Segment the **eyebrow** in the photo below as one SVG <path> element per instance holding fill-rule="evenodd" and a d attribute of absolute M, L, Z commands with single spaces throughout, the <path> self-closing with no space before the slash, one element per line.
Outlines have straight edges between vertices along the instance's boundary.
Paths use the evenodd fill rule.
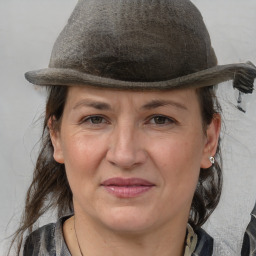
<path fill-rule="evenodd" d="M 141 107 L 142 109 L 147 110 L 155 109 L 156 108 L 166 106 L 173 106 L 180 109 L 184 110 L 188 110 L 188 108 L 184 105 L 180 103 L 174 101 L 168 100 L 152 100 Z M 82 107 L 89 107 L 94 108 L 98 110 L 111 110 L 111 106 L 110 105 L 106 103 L 88 99 L 84 99 L 75 104 L 75 106 L 71 109 L 76 109 Z"/>
<path fill-rule="evenodd" d="M 142 109 L 150 110 L 153 109 L 160 107 L 167 106 L 171 106 L 175 107 L 179 109 L 185 110 L 189 110 L 188 109 L 184 104 L 174 101 L 170 100 L 153 100 L 148 103 L 142 106 Z"/>
<path fill-rule="evenodd" d="M 81 107 L 89 107 L 94 108 L 100 110 L 110 110 L 111 108 L 111 106 L 110 105 L 106 103 L 93 100 L 87 99 L 83 99 L 85 100 L 82 100 L 76 103 L 74 107 L 72 108 L 73 110 Z"/>

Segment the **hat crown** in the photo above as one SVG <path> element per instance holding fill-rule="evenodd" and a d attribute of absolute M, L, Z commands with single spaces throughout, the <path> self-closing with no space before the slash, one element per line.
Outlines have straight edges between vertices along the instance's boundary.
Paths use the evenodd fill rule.
<path fill-rule="evenodd" d="M 188 0 L 83 0 L 79 0 L 77 5 L 63 30 L 57 39 L 53 48 L 49 67 L 71 69 L 98 76 L 130 81 L 162 81 L 182 76 L 208 68 L 216 66 L 216 57 L 211 45 L 210 38 L 200 13 L 196 7 Z"/>

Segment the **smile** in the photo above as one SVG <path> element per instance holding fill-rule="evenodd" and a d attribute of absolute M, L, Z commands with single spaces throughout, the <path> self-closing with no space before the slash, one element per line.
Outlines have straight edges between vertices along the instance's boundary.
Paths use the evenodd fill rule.
<path fill-rule="evenodd" d="M 155 184 L 152 183 L 146 180 L 138 178 L 131 178 L 127 179 L 121 178 L 112 178 L 105 181 L 100 185 L 104 187 L 104 189 L 108 192 L 113 195 L 120 198 L 131 198 L 136 197 L 145 193 L 155 187 Z"/>

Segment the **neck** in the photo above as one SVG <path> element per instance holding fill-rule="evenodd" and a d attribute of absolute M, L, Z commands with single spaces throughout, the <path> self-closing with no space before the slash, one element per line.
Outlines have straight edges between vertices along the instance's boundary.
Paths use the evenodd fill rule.
<path fill-rule="evenodd" d="M 113 231 L 94 224 L 91 220 L 87 220 L 84 216 L 77 215 L 69 219 L 64 226 L 64 236 L 68 246 L 72 255 L 89 256 L 131 256 L 129 255 L 138 256 L 146 255 L 149 256 L 154 256 L 158 255 L 165 256 L 180 256 L 184 255 L 184 244 L 186 233 L 186 222 L 183 226 L 178 223 L 178 225 L 165 225 L 161 228 L 152 230 L 153 232 L 148 231 L 136 233 L 113 232 Z M 69 230 L 69 232 L 65 232 L 65 230 Z"/>

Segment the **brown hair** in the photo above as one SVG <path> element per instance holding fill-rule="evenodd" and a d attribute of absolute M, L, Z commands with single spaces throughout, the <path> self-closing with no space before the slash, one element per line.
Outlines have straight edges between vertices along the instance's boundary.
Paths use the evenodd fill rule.
<path fill-rule="evenodd" d="M 53 157 L 53 148 L 49 133 L 49 129 L 47 125 L 49 119 L 54 117 L 53 129 L 59 129 L 62 115 L 68 92 L 68 87 L 60 86 L 48 86 L 48 98 L 46 106 L 46 110 L 43 129 L 41 150 L 38 157 L 33 176 L 33 179 L 27 193 L 24 212 L 19 229 L 15 233 L 12 244 L 17 240 L 17 251 L 20 252 L 23 240 L 24 233 L 27 229 L 31 233 L 35 223 L 44 213 L 51 209 L 57 209 L 58 217 L 73 212 L 72 193 L 68 183 L 65 170 L 65 166 L 56 162 Z M 221 192 L 222 182 L 222 174 L 220 166 L 221 161 L 220 148 L 218 147 L 216 155 L 216 160 L 214 165 L 207 169 L 201 169 L 197 186 L 192 203 L 189 221 L 194 228 L 198 228 L 206 221 L 218 204 Z M 220 112 L 220 107 L 216 98 L 213 87 L 204 87 L 197 90 L 198 97 L 200 105 L 204 131 L 209 124 L 210 124 L 216 113 Z"/>

